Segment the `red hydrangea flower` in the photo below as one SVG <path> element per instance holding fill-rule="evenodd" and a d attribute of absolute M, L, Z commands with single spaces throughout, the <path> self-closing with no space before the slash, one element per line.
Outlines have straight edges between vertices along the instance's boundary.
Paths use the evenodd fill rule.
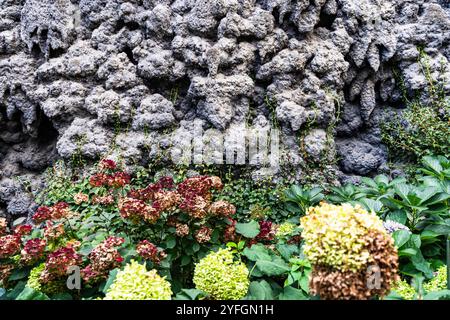
<path fill-rule="evenodd" d="M 177 223 L 176 226 L 176 235 L 180 237 L 184 237 L 188 235 L 190 230 L 189 231 L 189 226 L 187 224 Z"/>
<path fill-rule="evenodd" d="M 236 239 L 236 225 L 237 221 L 233 219 L 229 219 L 230 224 L 226 227 L 225 226 L 224 235 L 224 241 L 227 242 L 234 242 Z"/>
<path fill-rule="evenodd" d="M 164 176 L 166 177 L 163 177 L 158 180 L 158 184 L 161 188 L 162 189 L 173 189 L 174 187 L 174 183 L 173 178 L 169 176 Z"/>
<path fill-rule="evenodd" d="M 237 212 L 235 206 L 227 202 L 227 201 L 220 200 L 211 204 L 209 208 L 209 212 L 214 216 L 219 216 L 228 217 L 233 215 Z"/>
<path fill-rule="evenodd" d="M 37 223 L 41 223 L 52 218 L 52 212 L 50 208 L 46 206 L 42 206 L 38 208 L 32 218 Z"/>
<path fill-rule="evenodd" d="M 107 177 L 107 182 L 108 186 L 115 188 L 119 188 L 123 187 L 131 182 L 131 178 L 129 174 L 124 172 L 117 172 L 112 175 Z"/>
<path fill-rule="evenodd" d="M 141 200 L 130 198 L 123 198 L 119 200 L 119 205 L 118 205 L 121 215 L 124 219 L 128 219 L 135 223 L 137 223 L 143 220 L 150 223 L 155 223 L 160 216 L 160 212 L 143 201 Z"/>
<path fill-rule="evenodd" d="M 108 159 L 102 159 L 99 163 L 99 168 L 101 171 L 106 170 L 115 170 L 117 167 L 117 165 L 115 161 Z"/>
<path fill-rule="evenodd" d="M 207 210 L 209 205 L 209 202 L 204 198 L 200 196 L 196 195 L 190 195 L 186 197 L 185 197 L 179 207 L 179 208 L 187 213 L 191 216 L 195 218 L 200 219 L 204 218 L 207 214 Z"/>
<path fill-rule="evenodd" d="M 137 253 L 143 258 L 147 260 L 149 260 L 156 264 L 158 264 L 167 256 L 165 252 L 152 243 L 147 240 L 143 240 L 137 244 L 136 249 Z"/>
<path fill-rule="evenodd" d="M 256 237 L 256 239 L 261 240 L 266 240 L 268 241 L 273 240 L 274 236 L 275 236 L 273 227 L 273 223 L 270 221 L 259 221 L 260 228 L 260 232 Z"/>
<path fill-rule="evenodd" d="M 82 257 L 75 251 L 74 247 L 70 246 L 66 246 L 58 249 L 48 255 L 47 260 L 45 264 L 45 268 L 41 276 L 41 280 L 43 283 L 47 283 L 50 281 L 67 275 L 69 267 L 74 266 L 79 266 L 82 262 Z"/>
<path fill-rule="evenodd" d="M 20 260 L 22 264 L 29 265 L 34 263 L 41 259 L 43 257 L 46 245 L 46 241 L 43 239 L 35 238 L 37 239 L 31 239 L 26 242 L 24 247 L 21 252 L 21 260 Z"/>
<path fill-rule="evenodd" d="M 109 271 L 119 266 L 124 261 L 120 254 L 116 248 L 123 244 L 125 240 L 120 237 L 109 237 L 101 243 L 94 248 L 89 255 L 90 263 L 88 266 L 81 270 L 81 274 L 84 281 L 92 283 L 102 280 L 107 278 Z"/>
<path fill-rule="evenodd" d="M 108 180 L 108 176 L 102 173 L 97 173 L 93 175 L 92 175 L 89 180 L 90 185 L 94 187 L 100 187 L 107 184 Z"/>
<path fill-rule="evenodd" d="M 6 235 L 1 237 L 0 238 L 0 259 L 2 258 L 6 258 L 10 257 L 14 255 L 20 251 L 21 241 L 21 237 L 18 235 Z"/>
<path fill-rule="evenodd" d="M 46 226 L 44 229 L 44 237 L 48 242 L 53 241 L 58 239 L 65 234 L 64 226 L 62 223 L 55 225 L 54 225 L 52 221 L 48 221 L 46 222 Z"/>
<path fill-rule="evenodd" d="M 106 195 L 108 196 L 95 196 L 92 198 L 92 202 L 93 204 L 110 205 L 114 204 L 115 201 L 114 196 L 110 195 Z"/>
<path fill-rule="evenodd" d="M 16 235 L 23 236 L 28 235 L 30 234 L 32 230 L 32 226 L 30 225 L 20 225 L 14 229 L 14 234 Z"/>
<path fill-rule="evenodd" d="M 212 232 L 212 229 L 206 226 L 202 226 L 195 234 L 195 239 L 196 239 L 198 243 L 206 243 L 210 241 Z"/>

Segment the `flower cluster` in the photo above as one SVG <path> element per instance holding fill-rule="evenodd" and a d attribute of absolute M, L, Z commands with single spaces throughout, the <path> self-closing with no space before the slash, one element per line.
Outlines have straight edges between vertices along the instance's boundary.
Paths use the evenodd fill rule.
<path fill-rule="evenodd" d="M 249 286 L 249 272 L 246 266 L 243 262 L 234 260 L 233 254 L 229 248 L 225 249 L 221 249 L 216 252 L 212 252 L 202 259 L 195 266 L 193 281 L 197 289 L 205 291 L 210 295 L 212 299 L 221 300 L 237 300 L 243 298 L 247 293 Z"/>
<path fill-rule="evenodd" d="M 235 206 L 225 201 L 221 200 L 215 202 L 210 205 L 209 210 L 210 214 L 214 216 L 221 216 L 228 217 L 233 215 L 237 212 Z"/>
<path fill-rule="evenodd" d="M 60 219 L 72 216 L 73 214 L 68 204 L 64 202 L 59 202 L 52 206 L 53 207 L 43 206 L 39 207 L 33 216 L 33 220 L 37 223 L 41 223 L 48 220 L 53 220 Z"/>
<path fill-rule="evenodd" d="M 443 290 L 447 289 L 447 267 L 448 266 L 444 265 L 437 269 L 437 271 L 432 279 L 424 284 L 424 288 L 427 292 L 431 292 Z"/>
<path fill-rule="evenodd" d="M 81 274 L 84 281 L 88 283 L 93 283 L 107 278 L 109 271 L 119 266 L 124 261 L 120 254 L 116 248 L 123 244 L 125 240 L 119 237 L 109 237 L 97 246 L 90 252 L 89 256 L 90 264 L 81 270 Z"/>
<path fill-rule="evenodd" d="M 21 255 L 20 262 L 24 265 L 30 265 L 38 261 L 43 257 L 46 246 L 46 241 L 43 239 L 36 238 L 34 239 L 28 240 L 25 244 L 23 249 L 21 251 Z"/>
<path fill-rule="evenodd" d="M 74 202 L 78 205 L 89 202 L 89 196 L 83 193 L 78 193 L 73 196 L 73 198 Z"/>
<path fill-rule="evenodd" d="M 6 287 L 6 284 L 7 280 L 10 276 L 15 267 L 14 264 L 0 264 L 0 285 Z"/>
<path fill-rule="evenodd" d="M 106 186 L 116 188 L 121 188 L 130 183 L 131 181 L 131 177 L 128 173 L 120 171 L 112 174 L 98 173 L 95 174 L 90 177 L 89 182 L 91 186 L 95 187 L 99 187 Z"/>
<path fill-rule="evenodd" d="M 61 238 L 65 233 L 64 225 L 62 223 L 58 224 L 55 225 L 52 221 L 47 221 L 44 230 L 44 237 L 46 240 L 50 242 L 55 241 Z"/>
<path fill-rule="evenodd" d="M 395 231 L 402 230 L 410 231 L 408 227 L 402 224 L 391 220 L 388 220 L 382 223 L 387 232 L 391 234 L 395 232 Z"/>
<path fill-rule="evenodd" d="M 189 231 L 189 226 L 186 224 L 180 223 L 176 223 L 176 235 L 179 237 L 184 237 L 188 235 L 190 230 Z"/>
<path fill-rule="evenodd" d="M 398 256 L 393 240 L 386 231 L 381 220 L 373 213 L 369 213 L 358 206 L 354 207 L 348 204 L 338 206 L 325 203 L 321 203 L 318 207 L 310 208 L 305 217 L 301 218 L 301 223 L 303 230 L 302 237 L 306 240 L 303 249 L 306 256 L 313 266 L 310 283 L 311 294 L 319 294 L 322 299 L 368 299 L 374 296 L 383 296 L 389 293 L 392 285 L 398 278 Z M 371 277 L 370 267 L 376 267 L 380 275 L 380 286 L 373 288 L 367 285 L 368 277 Z"/>
<path fill-rule="evenodd" d="M 59 293 L 63 292 L 66 288 L 66 283 L 65 279 L 54 280 L 43 283 L 41 279 L 43 273 L 45 269 L 45 263 L 41 263 L 41 264 L 32 269 L 29 276 L 26 286 L 35 290 L 36 291 L 42 292 L 48 295 Z"/>
<path fill-rule="evenodd" d="M 115 161 L 108 159 L 103 159 L 99 162 L 98 166 L 100 171 L 113 170 L 115 170 L 117 167 L 117 165 Z"/>
<path fill-rule="evenodd" d="M 259 221 L 260 228 L 260 232 L 259 233 L 256 237 L 255 239 L 257 240 L 270 241 L 274 239 L 275 233 L 275 225 L 270 221 Z"/>
<path fill-rule="evenodd" d="M 142 200 L 127 197 L 125 198 L 121 198 L 118 205 L 120 214 L 124 219 L 128 219 L 133 222 L 137 223 L 143 220 L 149 223 L 155 223 L 160 216 L 160 212 L 158 210 L 147 204 Z"/>
<path fill-rule="evenodd" d="M 140 256 L 146 260 L 150 260 L 151 261 L 155 264 L 159 264 L 167 255 L 162 249 L 158 248 L 158 247 L 147 240 L 142 240 L 144 241 L 139 242 L 136 247 L 136 251 Z"/>
<path fill-rule="evenodd" d="M 6 218 L 0 218 L 0 236 L 2 236 L 6 234 L 7 232 L 7 222 Z"/>
<path fill-rule="evenodd" d="M 162 212 L 164 211 L 173 210 L 180 204 L 181 200 L 182 200 L 180 195 L 175 191 L 162 191 L 164 192 L 159 192 L 155 194 L 154 199 L 152 206 L 158 210 Z"/>
<path fill-rule="evenodd" d="M 169 282 L 165 280 L 165 278 L 158 275 L 156 270 L 147 271 L 145 266 L 133 260 L 123 268 L 125 269 L 118 272 L 115 279 L 109 288 L 104 299 L 105 300 L 170 300 L 172 295 L 171 287 Z"/>
<path fill-rule="evenodd" d="M 290 237 L 294 232 L 296 228 L 296 225 L 292 223 L 288 222 L 286 222 L 277 226 L 275 236 L 279 239 L 285 239 Z"/>
<path fill-rule="evenodd" d="M 20 251 L 21 243 L 21 239 L 19 235 L 6 235 L 1 237 L 0 238 L 0 259 L 10 257 L 16 254 Z"/>
<path fill-rule="evenodd" d="M 131 190 L 128 195 L 128 197 L 138 199 L 144 201 L 151 201 L 155 200 L 156 194 L 161 193 L 167 189 L 173 189 L 174 185 L 173 179 L 170 177 L 162 177 L 155 183 L 149 184 L 146 188 L 134 190 Z"/>
<path fill-rule="evenodd" d="M 23 236 L 28 235 L 30 234 L 32 230 L 32 226 L 30 225 L 19 225 L 21 226 L 17 226 L 14 230 L 14 234 L 22 237 Z"/>
<path fill-rule="evenodd" d="M 212 176 L 195 176 L 187 179 L 177 186 L 177 190 L 183 199 L 180 205 L 180 209 L 184 211 L 194 218 L 201 219 L 205 217 L 208 214 L 211 203 L 212 195 L 212 190 L 220 190 L 223 186 L 220 178 Z M 224 202 L 219 203 L 214 210 L 221 209 L 225 209 L 225 213 L 232 213 L 228 211 L 233 211 L 233 208 L 223 201 Z"/>
<path fill-rule="evenodd" d="M 398 281 L 397 281 L 392 288 L 393 292 L 394 291 L 401 297 L 405 300 L 413 300 L 416 294 L 416 291 L 413 286 L 412 286 L 406 281 L 402 279 Z"/>
<path fill-rule="evenodd" d="M 206 243 L 210 241 L 211 239 L 212 229 L 206 226 L 202 226 L 195 234 L 194 236 L 198 243 Z"/>
<path fill-rule="evenodd" d="M 68 271 L 69 267 L 74 266 L 80 265 L 82 261 L 82 257 L 78 254 L 73 246 L 66 246 L 58 249 L 48 255 L 45 265 L 45 268 L 41 275 L 40 279 L 41 283 L 47 283 L 55 279 L 66 276 Z"/>
<path fill-rule="evenodd" d="M 95 204 L 105 205 L 106 206 L 114 204 L 115 202 L 114 196 L 110 195 L 105 195 L 107 196 L 94 196 L 92 199 L 92 203 Z"/>
<path fill-rule="evenodd" d="M 236 238 L 236 225 L 237 221 L 233 219 L 229 218 L 228 217 L 229 223 L 230 224 L 226 226 L 224 231 L 223 236 L 225 242 L 235 242 Z"/>

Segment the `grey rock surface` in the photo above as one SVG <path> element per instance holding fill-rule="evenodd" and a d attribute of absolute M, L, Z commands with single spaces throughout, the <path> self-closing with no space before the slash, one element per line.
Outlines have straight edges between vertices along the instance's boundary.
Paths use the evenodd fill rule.
<path fill-rule="evenodd" d="M 199 123 L 205 132 L 218 132 L 226 136 L 234 127 L 245 124 L 280 130 L 280 150 L 295 167 L 297 179 L 302 177 L 301 163 L 311 160 L 315 162 L 338 160 L 336 165 L 329 163 L 330 170 L 339 171 L 343 181 L 357 181 L 361 175 L 374 175 L 386 166 L 387 152 L 381 143 L 379 126 L 384 111 L 402 107 L 402 94 L 394 69 L 398 71 L 408 92 L 426 92 L 427 81 L 418 62 L 421 48 L 428 56 L 431 75 L 437 79 L 450 79 L 450 7 L 446 1 L 436 0 L 154 0 L 0 0 L 0 186 L 0 211 L 15 215 L 24 213 L 31 205 L 22 187 L 13 178 L 25 175 L 37 177 L 57 159 L 79 155 L 94 159 L 107 155 L 121 156 L 128 164 L 146 163 L 157 156 L 171 162 L 166 152 L 172 146 L 188 145 L 187 133 L 192 133 L 194 123 Z M 255 166 L 255 177 L 268 170 Z M 276 167 L 272 174 L 279 174 Z"/>

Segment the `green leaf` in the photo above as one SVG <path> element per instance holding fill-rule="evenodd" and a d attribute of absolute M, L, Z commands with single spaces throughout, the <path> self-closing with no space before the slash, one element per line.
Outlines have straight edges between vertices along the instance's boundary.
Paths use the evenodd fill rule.
<path fill-rule="evenodd" d="M 417 254 L 417 250 L 412 248 L 407 248 L 405 249 L 399 250 L 398 253 L 399 256 L 415 256 L 413 255 Z"/>
<path fill-rule="evenodd" d="M 430 292 L 423 297 L 424 300 L 450 300 L 450 290 L 442 290 L 440 291 Z"/>
<path fill-rule="evenodd" d="M 14 269 L 11 274 L 8 280 L 10 281 L 14 281 L 26 278 L 28 276 L 29 272 L 29 270 L 27 269 Z"/>
<path fill-rule="evenodd" d="M 236 232 L 242 235 L 247 238 L 251 239 L 257 236 L 260 232 L 260 227 L 258 222 L 253 220 L 247 223 L 237 223 L 236 226 Z"/>
<path fill-rule="evenodd" d="M 281 255 L 285 260 L 289 260 L 293 255 L 299 253 L 299 246 L 297 245 L 278 244 L 276 247 L 276 248 Z"/>
<path fill-rule="evenodd" d="M 106 294 L 110 286 L 111 286 L 115 279 L 119 270 L 120 269 L 116 269 L 118 268 L 114 269 L 109 272 L 109 276 L 104 287 L 103 286 L 102 292 Z"/>
<path fill-rule="evenodd" d="M 394 237 L 395 244 L 397 248 L 401 248 L 410 238 L 412 233 L 406 230 L 396 230 L 392 235 L 393 239 Z"/>
<path fill-rule="evenodd" d="M 259 270 L 263 273 L 269 276 L 279 276 L 284 274 L 290 271 L 290 269 L 288 265 L 280 258 L 278 258 L 273 261 L 261 260 L 256 262 L 256 265 Z"/>
<path fill-rule="evenodd" d="M 261 244 L 256 244 L 249 248 L 245 248 L 243 251 L 243 255 L 252 261 L 256 261 L 267 260 L 271 261 L 272 259 L 268 249 L 263 245 Z"/>
<path fill-rule="evenodd" d="M 41 292 L 35 290 L 27 286 L 25 286 L 24 290 L 17 296 L 16 300 L 50 300 L 48 296 Z"/>
<path fill-rule="evenodd" d="M 52 295 L 51 298 L 53 300 L 73 300 L 73 297 L 68 293 L 57 293 L 59 294 Z"/>
<path fill-rule="evenodd" d="M 174 300 L 198 300 L 198 298 L 205 297 L 207 296 L 207 293 L 203 292 L 202 290 L 194 289 L 182 289 L 176 296 Z"/>
<path fill-rule="evenodd" d="M 267 281 L 263 280 L 259 281 L 253 281 L 251 282 L 249 287 L 248 298 L 251 300 L 272 300 L 274 299 L 273 295 L 273 291 L 270 285 Z"/>
<path fill-rule="evenodd" d="M 302 290 L 294 288 L 295 287 L 286 287 L 283 292 L 279 295 L 278 299 L 281 300 L 307 300 L 308 298 L 303 292 Z"/>
<path fill-rule="evenodd" d="M 167 249 L 171 249 L 175 247 L 176 245 L 176 239 L 173 235 L 169 235 L 171 236 L 168 236 L 165 242 L 166 247 Z"/>
<path fill-rule="evenodd" d="M 386 220 L 391 220 L 402 224 L 406 224 L 407 220 L 407 216 L 405 212 L 402 210 L 396 210 L 394 211 L 389 213 L 387 216 Z"/>
<path fill-rule="evenodd" d="M 26 221 L 27 218 L 25 217 L 20 217 L 22 218 L 15 219 L 13 222 L 13 227 L 15 227 L 22 224 L 22 223 Z"/>

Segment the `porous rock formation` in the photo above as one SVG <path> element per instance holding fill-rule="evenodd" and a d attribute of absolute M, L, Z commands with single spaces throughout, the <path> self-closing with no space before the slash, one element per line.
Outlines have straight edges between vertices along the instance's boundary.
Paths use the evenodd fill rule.
<path fill-rule="evenodd" d="M 448 69 L 438 72 L 450 57 L 450 6 L 446 0 L 137 0 L 0 0 L 0 210 L 0 214 L 22 215 L 34 210 L 33 199 L 18 180 L 32 181 L 31 190 L 40 188 L 40 173 L 57 158 L 69 158 L 76 154 L 94 159 L 107 154 L 120 155 L 130 164 L 145 163 L 171 146 L 181 144 L 196 123 L 209 130 L 225 134 L 239 124 L 280 129 L 282 154 L 296 167 L 296 178 L 301 178 L 304 161 L 330 161 L 330 170 L 336 170 L 342 181 L 386 170 L 387 150 L 381 143 L 379 125 L 387 111 L 403 107 L 396 69 L 399 73 L 407 90 L 426 90 L 426 81 L 418 62 L 420 46 L 429 57 L 432 75 L 450 78 Z M 340 159 L 336 166 L 331 164 L 334 158 Z"/>

